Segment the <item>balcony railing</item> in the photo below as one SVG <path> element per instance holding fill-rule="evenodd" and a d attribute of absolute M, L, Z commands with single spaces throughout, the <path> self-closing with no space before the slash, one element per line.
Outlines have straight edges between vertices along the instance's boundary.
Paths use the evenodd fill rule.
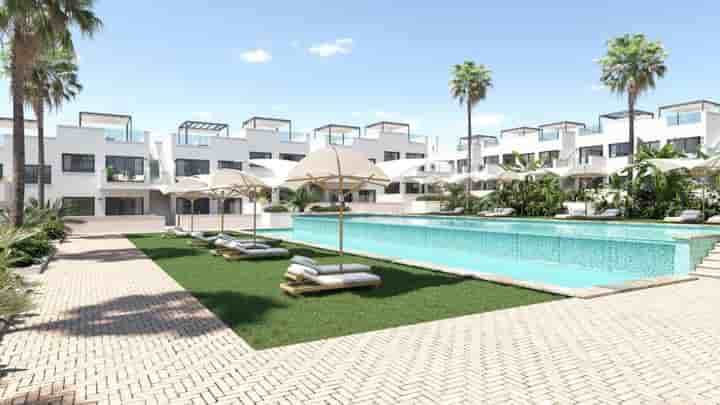
<path fill-rule="evenodd" d="M 296 143 L 307 143 L 309 138 L 307 133 L 291 133 L 282 131 L 277 133 L 279 137 L 281 142 Z"/>
<path fill-rule="evenodd" d="M 209 136 L 204 135 L 190 134 L 175 134 L 176 141 L 176 145 L 185 146 L 195 146 L 200 147 L 209 145 Z"/>
<path fill-rule="evenodd" d="M 105 128 L 105 140 L 110 142 L 129 143 L 145 143 L 145 133 L 141 131 L 136 131 L 134 130 L 129 132 L 123 129 L 111 128 Z"/>
<path fill-rule="evenodd" d="M 106 177 L 108 182 L 133 183 L 142 183 L 146 180 L 144 174 L 137 174 L 130 172 L 118 172 L 109 170 L 105 172 L 107 177 Z"/>
<path fill-rule="evenodd" d="M 672 113 L 666 116 L 666 122 L 668 126 L 675 126 L 700 123 L 702 120 L 702 115 L 700 111 L 696 112 L 684 112 Z"/>
<path fill-rule="evenodd" d="M 560 138 L 560 131 L 558 130 L 542 130 L 539 134 L 539 141 L 541 142 L 557 140 Z"/>
<path fill-rule="evenodd" d="M 578 128 L 578 135 L 583 136 L 588 135 L 592 135 L 601 134 L 603 129 L 598 126 L 590 126 L 592 127 L 588 127 Z"/>
<path fill-rule="evenodd" d="M 409 137 L 409 142 L 414 143 L 419 143 L 426 144 L 427 142 L 427 136 L 415 134 L 410 134 Z"/>

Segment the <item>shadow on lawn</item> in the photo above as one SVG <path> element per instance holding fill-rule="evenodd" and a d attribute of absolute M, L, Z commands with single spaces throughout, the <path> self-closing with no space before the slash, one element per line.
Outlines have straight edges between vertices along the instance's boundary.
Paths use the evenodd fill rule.
<path fill-rule="evenodd" d="M 128 295 L 97 304 L 79 307 L 65 313 L 64 319 L 24 327 L 20 326 L 8 332 L 10 333 L 27 330 L 60 332 L 68 335 L 85 336 L 138 335 L 169 334 L 185 337 L 198 336 L 226 327 L 224 323 L 211 313 L 187 291 L 176 291 L 154 295 Z M 281 303 L 269 298 L 230 291 L 197 293 L 197 295 L 207 306 L 216 311 L 220 317 L 232 316 L 230 328 L 245 323 L 251 323 L 263 318 L 264 314 L 271 309 L 286 307 Z"/>

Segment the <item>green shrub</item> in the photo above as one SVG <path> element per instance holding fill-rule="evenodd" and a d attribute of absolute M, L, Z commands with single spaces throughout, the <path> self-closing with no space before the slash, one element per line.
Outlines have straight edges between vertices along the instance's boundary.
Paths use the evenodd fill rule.
<path fill-rule="evenodd" d="M 59 220 L 52 220 L 42 225 L 42 230 L 50 240 L 64 240 L 66 236 L 65 224 Z"/>
<path fill-rule="evenodd" d="M 36 260 L 49 255 L 52 249 L 49 239 L 45 233 L 40 232 L 31 237 L 18 242 L 11 247 L 10 257 L 13 265 L 20 267 L 29 266 L 36 262 Z"/>
<path fill-rule="evenodd" d="M 289 212 L 288 208 L 286 206 L 282 205 L 271 205 L 266 207 L 265 207 L 263 211 L 269 213 L 284 213 Z"/>
<path fill-rule="evenodd" d="M 340 207 L 339 205 L 322 206 L 318 205 L 314 205 L 309 209 L 313 212 L 338 212 Z M 349 212 L 350 211 L 350 207 L 349 206 L 345 206 L 343 211 L 345 212 Z"/>

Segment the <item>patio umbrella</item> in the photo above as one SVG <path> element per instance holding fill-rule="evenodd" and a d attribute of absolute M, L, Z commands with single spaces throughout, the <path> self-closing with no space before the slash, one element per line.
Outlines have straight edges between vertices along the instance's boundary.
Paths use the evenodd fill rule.
<path fill-rule="evenodd" d="M 209 190 L 208 189 L 207 184 L 193 177 L 178 177 L 175 183 L 168 186 L 160 190 L 164 194 L 173 194 L 178 197 L 190 200 L 191 204 L 191 232 L 194 231 L 194 204 L 197 199 L 208 197 Z"/>
<path fill-rule="evenodd" d="M 587 165 L 574 166 L 566 169 L 562 172 L 561 177 L 569 178 L 590 179 L 608 176 L 614 173 L 615 171 L 609 169 L 603 165 L 595 165 L 585 164 Z M 585 214 L 588 215 L 587 187 L 583 191 L 583 197 L 585 204 Z"/>
<path fill-rule="evenodd" d="M 263 180 L 256 176 L 245 172 L 233 169 L 218 169 L 211 174 L 194 176 L 194 178 L 203 183 L 206 184 L 207 190 L 222 199 L 227 198 L 232 198 L 233 195 L 245 195 L 253 200 L 253 245 L 256 241 L 257 197 L 257 193 L 264 188 L 270 187 Z M 223 224 L 223 210 L 221 210 L 221 227 Z"/>
<path fill-rule="evenodd" d="M 294 188 L 298 188 L 306 184 L 314 184 L 326 190 L 338 191 L 340 205 L 338 217 L 339 255 L 343 256 L 343 219 L 345 191 L 353 192 L 367 185 L 387 186 L 391 181 L 387 175 L 378 167 L 370 162 L 364 154 L 345 149 L 339 150 L 335 146 L 318 150 L 310 153 L 293 168 L 288 175 L 285 184 Z"/>

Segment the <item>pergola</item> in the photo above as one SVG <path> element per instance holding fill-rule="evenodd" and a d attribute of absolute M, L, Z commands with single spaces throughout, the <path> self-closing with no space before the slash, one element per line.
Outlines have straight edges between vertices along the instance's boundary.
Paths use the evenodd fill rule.
<path fill-rule="evenodd" d="M 539 125 L 538 128 L 542 130 L 548 129 L 553 130 L 561 130 L 566 131 L 569 129 L 581 128 L 585 128 L 586 124 L 581 122 L 565 121 L 556 122 L 545 124 Z"/>
<path fill-rule="evenodd" d="M 517 135 L 524 136 L 528 134 L 536 134 L 540 132 L 540 129 L 535 127 L 522 126 L 522 127 L 513 128 L 502 130 L 501 129 L 500 136 L 509 135 Z"/>
<path fill-rule="evenodd" d="M 366 126 L 365 129 L 366 135 L 369 129 L 371 131 L 376 131 L 382 133 L 396 133 L 405 134 L 409 137 L 411 133 L 410 129 L 410 125 L 406 123 L 393 122 L 389 121 L 381 121 Z"/>
<path fill-rule="evenodd" d="M 229 136 L 229 124 L 224 123 L 197 121 L 188 120 L 180 124 L 178 128 L 178 137 L 184 136 L 186 144 L 189 140 L 190 133 L 207 133 L 217 135 L 219 135 L 224 132 L 225 136 Z"/>
<path fill-rule="evenodd" d="M 329 144 L 342 145 L 347 145 L 346 140 L 350 140 L 358 138 L 361 136 L 362 129 L 360 127 L 354 126 L 335 124 L 328 124 L 313 130 L 314 138 L 318 135 L 327 136 Z M 336 136 L 340 138 L 340 142 L 335 141 Z"/>
<path fill-rule="evenodd" d="M 658 108 L 658 117 L 662 117 L 664 112 L 678 113 L 689 112 L 703 112 L 705 111 L 720 112 L 720 103 L 715 102 L 702 99 L 704 100 L 698 100 L 682 103 L 668 105 L 662 106 Z"/>
<path fill-rule="evenodd" d="M 280 131 L 282 129 L 287 128 L 288 132 L 292 134 L 292 121 L 288 119 L 275 118 L 271 117 L 266 117 L 254 116 L 242 122 L 242 128 L 245 128 Z"/>

